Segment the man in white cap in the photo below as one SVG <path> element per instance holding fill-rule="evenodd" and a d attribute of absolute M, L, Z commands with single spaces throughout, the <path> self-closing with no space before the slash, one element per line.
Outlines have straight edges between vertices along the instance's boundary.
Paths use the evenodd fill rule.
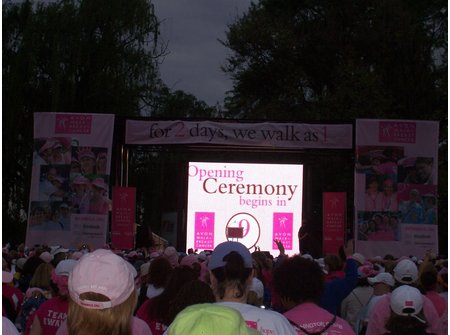
<path fill-rule="evenodd" d="M 363 327 L 365 330 L 367 327 L 368 321 L 372 313 L 373 308 L 382 297 L 386 294 L 390 293 L 392 288 L 395 284 L 395 280 L 391 274 L 386 272 L 379 272 L 376 276 L 368 278 L 368 282 L 373 288 L 373 293 L 368 303 L 364 306 L 359 315 L 355 325 L 355 330 L 358 335 Z"/>
<path fill-rule="evenodd" d="M 369 320 L 367 328 L 366 335 L 381 335 L 388 332 L 385 326 L 391 312 L 390 304 L 391 294 L 385 294 L 373 308 L 373 312 Z M 409 285 L 413 286 L 416 285 L 418 278 L 418 270 L 416 265 L 412 260 L 405 258 L 398 262 L 393 271 L 394 273 L 394 278 L 396 282 L 396 287 L 403 285 Z M 423 310 L 425 317 L 429 323 L 427 331 L 439 335 L 444 335 L 443 326 L 435 308 L 430 300 L 424 296 Z"/>

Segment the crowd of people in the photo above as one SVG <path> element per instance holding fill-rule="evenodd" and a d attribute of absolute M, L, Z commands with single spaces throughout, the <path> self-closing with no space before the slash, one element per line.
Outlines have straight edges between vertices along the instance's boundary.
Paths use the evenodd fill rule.
<path fill-rule="evenodd" d="M 422 257 L 413 256 L 396 258 L 391 255 L 369 258 L 353 250 L 351 240 L 335 254 L 328 254 L 321 258 L 313 258 L 310 254 L 286 255 L 282 243 L 277 240 L 279 255 L 272 255 L 257 249 L 252 251 L 239 242 L 227 241 L 216 246 L 213 251 L 195 251 L 181 252 L 170 246 L 159 249 L 114 250 L 107 246 L 94 250 L 84 244 L 76 249 L 42 245 L 31 248 L 4 246 L 3 251 L 2 294 L 3 334 L 47 335 L 62 334 L 169 334 L 359 334 L 375 335 L 390 334 L 447 334 L 447 260 L 428 252 Z"/>

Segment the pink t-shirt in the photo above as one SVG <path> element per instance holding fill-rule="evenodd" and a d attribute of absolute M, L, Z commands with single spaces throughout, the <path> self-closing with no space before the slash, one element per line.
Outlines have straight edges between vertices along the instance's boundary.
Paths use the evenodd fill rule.
<path fill-rule="evenodd" d="M 318 332 L 325 328 L 329 322 L 333 320 L 334 315 L 317 305 L 312 303 L 303 303 L 284 313 L 284 316 L 291 321 L 303 328 L 309 332 Z M 334 322 L 323 334 L 328 335 L 336 334 L 349 335 L 355 334 L 354 330 L 350 326 L 346 321 L 337 316 Z M 294 328 L 299 335 L 304 335 L 305 333 L 298 328 L 294 326 Z"/>
<path fill-rule="evenodd" d="M 148 300 L 144 302 L 138 310 L 136 314 L 136 316 L 144 321 L 149 327 L 152 333 L 152 334 L 157 335 L 163 334 L 168 327 L 164 324 L 155 320 L 149 318 L 149 313 L 148 311 L 150 307 L 153 302 L 152 299 L 148 299 Z"/>
<path fill-rule="evenodd" d="M 374 307 L 369 319 L 366 335 L 380 335 L 384 334 L 388 332 L 386 328 L 385 329 L 385 324 L 389 317 L 391 312 L 390 305 L 390 298 L 391 294 L 389 293 L 381 297 L 380 299 Z M 444 335 L 441 322 L 436 310 L 430 300 L 424 296 L 424 300 L 423 309 L 424 315 L 428 323 L 427 331 L 439 335 Z"/>
<path fill-rule="evenodd" d="M 42 333 L 46 335 L 52 335 L 56 334 L 57 330 L 66 319 L 68 310 L 68 301 L 57 297 L 48 300 L 43 303 L 33 315 L 31 318 L 33 321 L 35 317 L 38 317 L 42 329 Z"/>
<path fill-rule="evenodd" d="M 152 335 L 152 333 L 149 328 L 147 324 L 142 320 L 138 319 L 140 318 L 133 317 L 132 322 L 132 334 L 135 335 Z M 69 333 L 68 334 L 67 322 L 65 321 L 58 330 L 56 334 L 57 335 L 68 335 Z"/>
<path fill-rule="evenodd" d="M 427 291 L 425 295 L 432 303 L 436 309 L 436 310 L 438 314 L 441 318 L 447 308 L 447 303 L 446 299 L 441 296 L 435 291 Z"/>

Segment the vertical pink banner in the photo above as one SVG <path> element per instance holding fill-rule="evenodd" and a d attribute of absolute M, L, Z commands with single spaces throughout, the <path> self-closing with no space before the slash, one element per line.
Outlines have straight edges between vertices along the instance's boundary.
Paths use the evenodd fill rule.
<path fill-rule="evenodd" d="M 215 213 L 213 212 L 195 212 L 195 229 L 194 248 L 201 250 L 210 250 L 214 249 L 214 235 Z"/>
<path fill-rule="evenodd" d="M 323 192 L 323 254 L 338 254 L 339 247 L 344 244 L 344 234 L 346 214 L 346 192 Z"/>
<path fill-rule="evenodd" d="M 112 212 L 111 241 L 113 247 L 119 249 L 132 249 L 134 246 L 134 239 L 135 209 L 136 189 L 133 187 L 113 187 L 112 190 L 112 203 L 113 201 Z"/>
<path fill-rule="evenodd" d="M 288 213 L 274 212 L 273 215 L 273 240 L 280 240 L 283 244 L 285 250 L 292 250 L 293 240 L 293 213 Z M 276 250 L 278 248 L 274 241 L 272 244 L 272 248 Z"/>

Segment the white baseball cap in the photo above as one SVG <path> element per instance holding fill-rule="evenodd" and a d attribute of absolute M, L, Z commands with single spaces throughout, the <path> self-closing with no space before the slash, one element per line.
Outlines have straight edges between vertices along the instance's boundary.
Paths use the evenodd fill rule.
<path fill-rule="evenodd" d="M 398 262 L 393 271 L 394 271 L 394 278 L 399 282 L 405 284 L 410 284 L 416 282 L 418 278 L 418 269 L 416 265 L 412 260 L 408 259 L 404 259 L 399 262 Z"/>
<path fill-rule="evenodd" d="M 395 281 L 393 277 L 390 273 L 384 272 L 380 272 L 382 273 L 378 273 L 376 276 L 368 278 L 368 282 L 372 285 L 376 284 L 377 283 L 383 283 L 391 287 L 392 287 L 395 285 Z"/>
<path fill-rule="evenodd" d="M 422 295 L 420 291 L 416 288 L 408 285 L 402 285 L 397 288 L 392 292 L 390 300 L 390 306 L 393 312 L 398 315 L 405 316 L 413 316 L 421 322 L 426 323 L 423 319 L 418 317 L 417 314 L 421 312 L 423 307 L 424 300 Z"/>

